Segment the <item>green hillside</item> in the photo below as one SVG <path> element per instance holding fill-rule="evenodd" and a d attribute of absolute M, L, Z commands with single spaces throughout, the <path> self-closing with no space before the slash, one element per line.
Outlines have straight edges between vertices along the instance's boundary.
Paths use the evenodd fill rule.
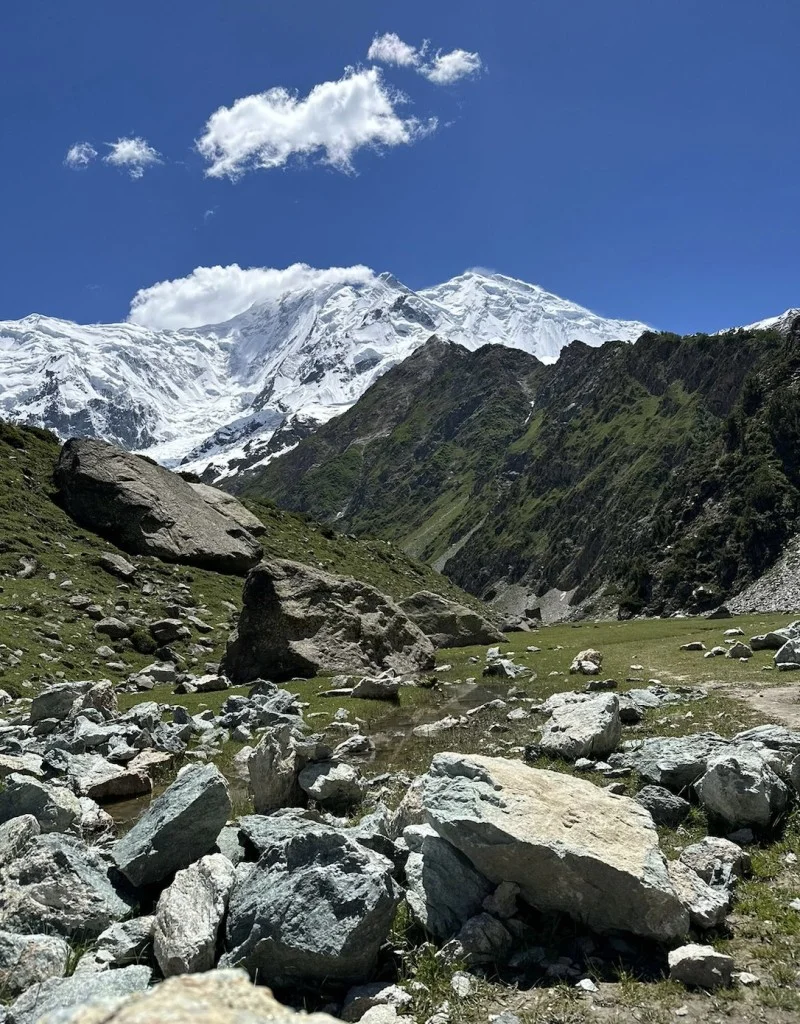
<path fill-rule="evenodd" d="M 650 333 L 633 346 L 613 342 L 596 349 L 575 341 L 551 367 L 522 352 L 495 346 L 473 352 L 434 340 L 375 384 L 349 412 L 327 424 L 283 458 L 236 481 L 235 489 L 249 497 L 267 495 L 282 507 L 307 512 L 347 532 L 391 538 L 413 554 L 439 566 L 460 586 L 487 598 L 503 583 L 522 583 L 532 595 L 556 588 L 587 596 L 606 583 L 623 614 L 709 608 L 762 573 L 797 529 L 800 515 L 800 328 L 786 337 L 767 331 L 686 336 Z"/>

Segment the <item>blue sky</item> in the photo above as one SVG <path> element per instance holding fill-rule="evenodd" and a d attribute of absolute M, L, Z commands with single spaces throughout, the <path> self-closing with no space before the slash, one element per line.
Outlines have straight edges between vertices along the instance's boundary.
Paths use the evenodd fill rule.
<path fill-rule="evenodd" d="M 300 261 L 322 268 L 363 264 L 393 273 L 414 288 L 440 282 L 473 265 L 486 267 L 536 283 L 609 316 L 641 319 L 668 330 L 709 330 L 774 314 L 800 302 L 800 84 L 797 54 L 799 0 L 411 0 L 395 5 L 367 0 L 312 0 L 283 4 L 261 0 L 140 0 L 135 5 L 99 0 L 4 0 L 0 13 L 0 109 L 2 113 L 0 319 L 38 312 L 85 321 L 124 320 L 136 291 L 206 266 L 283 267 Z M 334 100 L 342 98 L 346 153 L 309 149 L 308 133 L 334 131 L 303 103 L 310 90 L 334 82 Z M 417 51 L 404 67 L 366 59 L 373 36 L 391 31 Z M 455 50 L 478 56 L 481 68 L 449 82 L 436 81 L 436 56 Z M 121 138 L 143 139 L 160 157 L 134 179 L 125 152 L 105 145 Z M 247 158 L 248 116 L 271 139 L 267 169 L 253 169 Z M 65 166 L 66 152 L 85 141 L 99 154 L 82 170 Z M 360 104 L 389 103 L 377 134 Z M 256 98 L 280 86 L 284 100 Z M 381 137 L 380 150 L 356 142 Z M 123 162 L 117 166 L 102 159 L 117 152 Z M 205 158 L 194 146 L 206 137 Z M 249 96 L 252 109 L 233 105 Z"/>

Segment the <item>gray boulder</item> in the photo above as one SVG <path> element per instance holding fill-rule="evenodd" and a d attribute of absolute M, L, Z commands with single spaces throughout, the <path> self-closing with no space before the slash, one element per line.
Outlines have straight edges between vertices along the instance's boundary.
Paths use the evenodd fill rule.
<path fill-rule="evenodd" d="M 616 749 L 621 737 L 621 724 L 618 697 L 614 694 L 602 694 L 580 702 L 567 703 L 555 709 L 544 727 L 539 745 L 544 752 L 552 756 L 574 761 L 582 757 L 605 757 Z"/>
<path fill-rule="evenodd" d="M 298 806 L 305 802 L 297 781 L 302 765 L 295 748 L 292 727 L 285 725 L 270 729 L 263 735 L 248 759 L 248 771 L 256 814 L 267 814 L 283 807 Z"/>
<path fill-rule="evenodd" d="M 738 747 L 718 755 L 709 761 L 706 772 L 695 785 L 697 796 L 712 818 L 722 823 L 730 830 L 747 827 L 765 830 L 772 828 L 785 811 L 789 800 L 789 789 L 775 773 L 764 756 L 756 749 Z"/>
<path fill-rule="evenodd" d="M 722 926 L 725 922 L 730 906 L 730 897 L 727 890 L 713 887 L 708 884 L 682 860 L 675 860 L 668 863 L 670 878 L 680 901 L 688 911 L 692 925 L 702 931 Z"/>
<path fill-rule="evenodd" d="M 64 940 L 55 936 L 38 934 L 30 934 L 22 935 L 0 930 L 0 993 L 6 996 L 16 997 L 31 986 L 52 977 L 63 977 L 69 960 L 70 948 Z"/>
<path fill-rule="evenodd" d="M 169 788 L 152 802 L 148 809 L 127 834 L 113 846 L 112 855 L 121 872 L 136 886 L 158 883 L 180 869 L 186 867 L 211 850 L 231 811 L 231 804 L 227 782 L 214 764 L 184 768 Z"/>
<path fill-rule="evenodd" d="M 661 786 L 650 785 L 643 787 L 633 798 L 650 813 L 656 825 L 676 828 L 686 817 L 691 809 L 688 801 Z"/>
<path fill-rule="evenodd" d="M 308 765 L 299 772 L 298 781 L 300 788 L 312 799 L 321 806 L 331 811 L 345 811 L 361 802 L 364 794 L 365 783 L 357 769 L 346 763 L 330 761 L 322 761 Z"/>
<path fill-rule="evenodd" d="M 48 1014 L 38 1024 L 152 1024 L 157 1021 L 172 1024 L 287 1024 L 338 1024 L 334 1019 L 326 1014 L 305 1014 L 280 1005 L 266 987 L 254 986 L 243 970 L 213 970 L 203 974 L 172 977 L 146 991 L 92 1005 L 80 1006 Z"/>
<path fill-rule="evenodd" d="M 750 645 L 753 651 L 764 650 L 780 650 L 788 640 L 797 638 L 797 630 L 780 629 L 752 637 L 750 641 Z"/>
<path fill-rule="evenodd" d="M 55 480 L 67 511 L 77 522 L 106 536 L 130 553 L 154 555 L 166 561 L 178 562 L 222 572 L 244 574 L 260 559 L 263 550 L 253 536 L 219 506 L 213 507 L 181 477 L 148 460 L 94 439 L 71 439 L 64 445 L 55 470 Z"/>
<path fill-rule="evenodd" d="M 634 747 L 609 758 L 611 765 L 630 767 L 640 775 L 645 782 L 665 787 L 679 793 L 692 785 L 705 773 L 709 759 L 729 748 L 729 742 L 716 734 L 705 733 L 681 737 L 658 737 L 644 740 Z"/>
<path fill-rule="evenodd" d="M 78 839 L 53 833 L 36 837 L 22 855 L 4 869 L 4 883 L 0 888 L 0 927 L 15 932 L 52 933 L 69 938 L 77 936 L 93 939 L 113 923 L 127 916 L 131 909 L 131 899 L 116 883 L 111 861 L 97 849 L 88 847 Z"/>
<path fill-rule="evenodd" d="M 148 774 L 144 771 L 115 764 L 96 754 L 74 754 L 68 759 L 66 779 L 78 796 L 86 796 L 100 803 L 147 794 L 152 790 L 152 782 Z"/>
<path fill-rule="evenodd" d="M 206 484 L 193 482 L 189 485 L 202 499 L 216 511 L 235 522 L 254 537 L 258 537 L 266 533 L 266 526 L 237 499 L 232 495 L 215 487 Z"/>
<path fill-rule="evenodd" d="M 66 788 L 43 782 L 31 776 L 13 773 L 6 777 L 3 788 L 0 792 L 0 823 L 25 815 L 31 815 L 36 819 L 42 832 L 64 832 L 71 828 L 81 817 L 80 803 L 76 796 Z"/>
<path fill-rule="evenodd" d="M 210 970 L 214 966 L 218 932 L 227 907 L 234 880 L 234 867 L 228 859 L 220 854 L 212 854 L 176 874 L 174 881 L 160 896 L 155 914 L 154 941 L 155 956 L 163 975 L 167 977 L 178 974 L 195 973 Z"/>
<path fill-rule="evenodd" d="M 712 947 L 695 944 L 687 944 L 669 952 L 668 957 L 670 979 L 680 982 L 689 987 L 695 987 L 709 990 L 730 985 L 734 962 L 732 957 L 718 952 Z"/>
<path fill-rule="evenodd" d="M 0 824 L 0 870 L 12 861 L 18 858 L 30 845 L 34 838 L 41 833 L 41 828 L 35 816 L 30 814 L 24 814 Z"/>
<path fill-rule="evenodd" d="M 149 962 L 152 951 L 153 936 L 155 917 L 149 916 L 134 918 L 113 924 L 103 931 L 92 946 L 80 959 L 75 969 L 76 973 L 91 973 Z"/>
<path fill-rule="evenodd" d="M 96 633 L 109 636 L 111 640 L 121 640 L 131 636 L 133 629 L 129 624 L 114 616 L 103 618 L 95 624 L 94 629 Z"/>
<path fill-rule="evenodd" d="M 480 913 L 464 923 L 455 939 L 466 963 L 470 965 L 497 963 L 504 964 L 513 948 L 513 937 L 503 924 L 488 913 Z"/>
<path fill-rule="evenodd" d="M 291 561 L 277 559 L 263 562 L 249 573 L 243 590 L 243 606 L 237 630 L 230 637 L 220 671 L 238 685 L 257 678 L 284 679 L 294 676 L 314 677 L 322 670 L 347 673 L 380 672 L 388 668 L 405 675 L 434 667 L 434 650 L 430 641 L 394 602 L 369 585 Z"/>
<path fill-rule="evenodd" d="M 133 578 L 137 571 L 137 567 L 122 556 L 113 552 L 105 552 L 99 556 L 98 562 L 101 567 L 110 574 L 118 577 L 124 580 L 129 580 Z"/>
<path fill-rule="evenodd" d="M 700 841 L 685 848 L 681 853 L 679 859 L 694 871 L 709 885 L 726 888 L 732 886 L 736 880 L 743 877 L 749 873 L 751 859 L 749 854 L 739 846 L 729 840 L 719 837 L 706 836 Z"/>
<path fill-rule="evenodd" d="M 485 617 L 473 609 L 429 591 L 420 591 L 400 601 L 399 606 L 433 643 L 436 648 L 458 648 L 468 646 L 502 643 L 505 639 L 504 634 Z"/>
<path fill-rule="evenodd" d="M 800 638 L 795 638 L 787 641 L 776 653 L 774 657 L 774 663 L 778 669 L 784 670 L 800 666 Z"/>
<path fill-rule="evenodd" d="M 80 1006 L 82 1010 L 95 1004 L 136 992 L 143 992 L 149 984 L 151 973 L 149 968 L 144 966 L 129 966 L 118 970 L 89 975 L 74 975 L 68 978 L 51 978 L 27 990 L 8 1009 L 7 1024 L 38 1024 L 46 1015 Z"/>
<path fill-rule="evenodd" d="M 77 698 L 88 691 L 94 685 L 90 682 L 61 683 L 48 687 L 36 695 L 31 703 L 29 720 L 31 724 L 48 719 L 62 720 L 68 716 Z"/>
<path fill-rule="evenodd" d="M 283 842 L 276 841 L 235 886 L 230 900 L 227 924 L 227 949 L 222 965 L 240 964 L 261 982 L 273 986 L 363 981 L 374 967 L 380 947 L 387 938 L 399 896 L 391 876 L 392 863 L 355 842 L 339 830 L 307 820 L 300 827 L 289 828 Z"/>
<path fill-rule="evenodd" d="M 517 882 L 524 900 L 539 910 L 564 912 L 598 930 L 620 929 L 666 942 L 683 936 L 688 928 L 688 914 L 675 893 L 650 815 L 632 799 L 612 794 L 576 777 L 527 767 L 521 761 L 448 753 L 436 755 L 422 783 L 422 802 L 427 821 L 445 839 L 462 852 L 480 873 L 497 885 L 503 881 Z"/>
<path fill-rule="evenodd" d="M 468 859 L 427 825 L 407 827 L 402 834 L 410 850 L 405 866 L 407 902 L 414 917 L 436 941 L 444 942 L 455 936 L 468 920 L 481 912 L 483 902 L 495 889 L 473 866 Z"/>

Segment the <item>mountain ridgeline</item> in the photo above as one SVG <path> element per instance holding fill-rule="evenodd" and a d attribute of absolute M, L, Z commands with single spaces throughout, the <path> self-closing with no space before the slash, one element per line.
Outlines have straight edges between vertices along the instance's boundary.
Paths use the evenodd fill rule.
<path fill-rule="evenodd" d="M 435 338 L 376 382 L 349 411 L 328 423 L 275 462 L 230 482 L 231 490 L 330 522 L 343 532 L 389 538 L 440 569 L 462 588 L 519 613 L 537 608 L 545 594 L 595 612 L 617 606 L 620 616 L 708 610 L 763 574 L 800 526 L 800 318 L 778 330 L 741 329 L 711 336 L 646 332 L 635 345 L 612 341 L 596 349 L 576 341 L 565 348 L 556 364 L 545 365 L 528 353 L 492 344 L 473 351 Z"/>

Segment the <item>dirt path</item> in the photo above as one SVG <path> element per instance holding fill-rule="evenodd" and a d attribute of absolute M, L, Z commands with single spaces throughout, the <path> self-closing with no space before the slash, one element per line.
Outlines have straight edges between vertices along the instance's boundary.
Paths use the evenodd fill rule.
<path fill-rule="evenodd" d="M 744 701 L 760 714 L 770 720 L 800 730 L 800 684 L 773 687 L 760 685 L 756 683 L 746 684 L 714 683 L 706 686 L 707 688 L 716 690 L 731 698 Z"/>

